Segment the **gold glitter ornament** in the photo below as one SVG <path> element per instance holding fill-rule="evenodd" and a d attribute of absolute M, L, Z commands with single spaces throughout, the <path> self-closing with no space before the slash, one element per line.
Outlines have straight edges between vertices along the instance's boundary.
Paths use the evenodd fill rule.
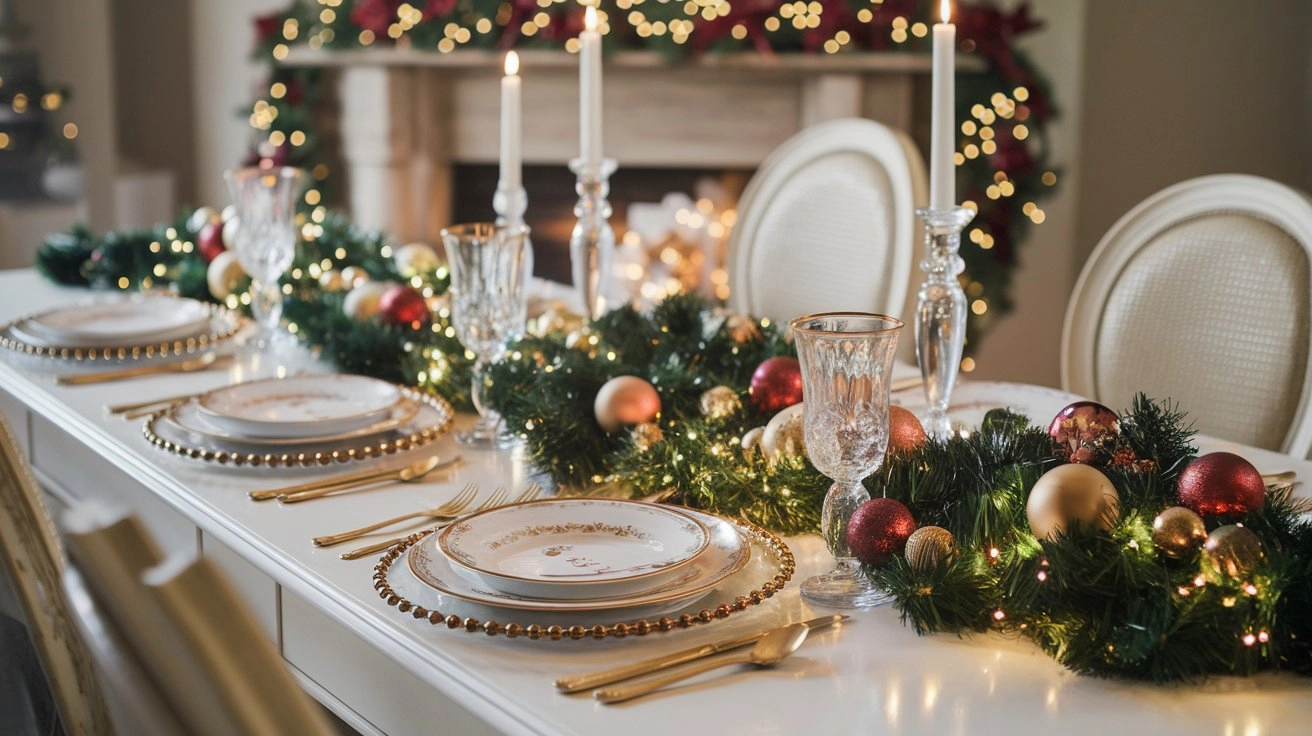
<path fill-rule="evenodd" d="M 635 447 L 641 452 L 645 453 L 653 446 L 663 441 L 663 432 L 658 424 L 650 422 L 638 424 L 632 428 L 632 436 Z"/>
<path fill-rule="evenodd" d="M 321 288 L 330 292 L 336 292 L 345 290 L 348 285 L 341 271 L 334 269 L 330 269 L 323 272 L 320 276 L 318 281 Z"/>
<path fill-rule="evenodd" d="M 703 416 L 713 419 L 721 419 L 729 416 L 739 411 L 742 407 L 740 398 L 734 390 L 726 386 L 716 386 L 704 392 L 700 398 L 700 409 Z"/>
<path fill-rule="evenodd" d="M 1253 531 L 1239 524 L 1220 526 L 1209 534 L 1203 546 L 1204 555 L 1213 571 L 1231 578 L 1240 578 L 1246 575 L 1264 556 L 1261 539 Z"/>
<path fill-rule="evenodd" d="M 734 313 L 728 316 L 725 322 L 725 329 L 733 342 L 740 345 L 759 339 L 761 335 L 760 330 L 755 320 L 746 315 Z"/>
<path fill-rule="evenodd" d="M 1157 548 L 1166 556 L 1173 559 L 1181 559 L 1189 556 L 1203 545 L 1208 537 L 1204 523 L 1201 517 L 1190 509 L 1179 506 L 1167 508 L 1155 517 L 1152 524 L 1152 539 Z"/>
<path fill-rule="evenodd" d="M 952 533 L 943 527 L 935 526 L 924 526 L 914 531 L 907 540 L 904 553 L 906 559 L 914 572 L 923 573 L 933 568 L 942 561 L 955 556 L 957 549 L 957 543 Z"/>

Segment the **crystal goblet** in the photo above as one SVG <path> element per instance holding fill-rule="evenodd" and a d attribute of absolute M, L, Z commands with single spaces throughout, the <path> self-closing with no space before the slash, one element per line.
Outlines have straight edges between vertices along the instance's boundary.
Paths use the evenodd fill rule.
<path fill-rule="evenodd" d="M 487 405 L 483 398 L 483 372 L 487 365 L 500 359 L 505 353 L 508 339 L 524 332 L 526 312 L 525 292 L 527 277 L 524 269 L 526 245 L 529 229 L 524 226 L 499 226 L 493 223 L 468 223 L 448 227 L 441 231 L 451 273 L 451 319 L 457 338 L 464 347 L 475 355 L 472 398 L 480 419 L 471 430 L 456 434 L 457 441 L 473 446 L 498 447 L 513 444 L 513 437 L 500 432 L 501 416 Z"/>
<path fill-rule="evenodd" d="M 284 304 L 279 280 L 294 258 L 297 235 L 295 217 L 296 202 L 300 192 L 304 172 L 299 168 L 283 167 L 269 169 L 252 167 L 224 172 L 224 176 L 234 203 L 238 220 L 233 247 L 239 262 L 251 279 L 251 301 L 252 311 L 260 330 L 255 344 L 268 347 L 279 335 L 278 326 Z"/>
<path fill-rule="evenodd" d="M 823 502 L 822 534 L 837 563 L 833 571 L 806 579 L 801 586 L 802 597 L 815 604 L 837 608 L 868 608 L 888 603 L 892 598 L 869 580 L 845 539 L 845 526 L 858 506 L 870 498 L 861 481 L 880 467 L 886 453 L 889 430 L 889 389 L 893 356 L 903 322 L 894 318 L 878 314 L 834 312 L 799 317 L 789 323 L 797 347 L 803 382 L 805 445 L 812 465 L 834 481 Z"/>

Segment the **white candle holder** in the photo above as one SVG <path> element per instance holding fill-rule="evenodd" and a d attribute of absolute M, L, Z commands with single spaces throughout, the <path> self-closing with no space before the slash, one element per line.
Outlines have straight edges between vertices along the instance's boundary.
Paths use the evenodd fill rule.
<path fill-rule="evenodd" d="M 617 168 L 616 160 L 604 157 L 598 166 L 589 164 L 583 159 L 571 159 L 570 168 L 577 176 L 576 191 L 580 197 L 573 211 L 578 218 L 570 239 L 570 248 L 573 284 L 580 297 L 584 311 L 590 319 L 599 319 L 605 308 L 606 279 L 610 277 L 616 239 L 608 220 L 613 211 L 607 199 L 609 192 L 609 178 Z"/>
<path fill-rule="evenodd" d="M 523 186 L 511 188 L 506 187 L 503 180 L 499 180 L 493 199 L 493 208 L 496 215 L 496 225 L 509 228 L 521 227 L 525 226 L 524 217 L 528 201 L 526 190 Z M 532 243 L 527 230 L 524 237 L 522 274 L 527 280 L 533 276 L 534 264 L 534 255 Z M 524 289 L 522 293 L 526 308 L 530 289 Z M 523 337 L 521 329 L 519 334 L 512 336 L 511 341 Z"/>
<path fill-rule="evenodd" d="M 925 222 L 926 256 L 919 266 L 928 276 L 919 289 L 916 319 L 916 351 L 927 399 L 928 413 L 922 420 L 927 434 L 942 441 L 952 435 L 952 429 L 947 410 L 958 373 L 963 351 L 967 321 L 966 298 L 957 277 L 964 269 L 964 262 L 959 254 L 961 232 L 976 214 L 973 210 L 957 206 L 944 209 L 933 208 L 917 210 L 916 214 Z"/>

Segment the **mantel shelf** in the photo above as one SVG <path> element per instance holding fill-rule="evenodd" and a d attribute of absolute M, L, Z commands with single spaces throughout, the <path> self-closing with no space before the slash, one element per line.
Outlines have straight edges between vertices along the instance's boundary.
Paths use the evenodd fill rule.
<path fill-rule="evenodd" d="M 608 67 L 631 69 L 673 68 L 802 74 L 849 73 L 928 74 L 931 70 L 931 59 L 928 53 L 890 52 L 860 52 L 841 54 L 783 53 L 779 54 L 741 53 L 708 54 L 684 59 L 671 59 L 653 51 L 620 51 L 607 56 L 605 62 Z M 284 63 L 293 66 L 341 67 L 363 66 L 430 67 L 462 69 L 500 69 L 504 51 L 467 49 L 444 53 L 424 49 L 389 47 L 337 50 L 293 47 Z M 553 69 L 577 67 L 577 55 L 562 51 L 535 49 L 517 49 L 525 69 L 544 68 Z M 957 54 L 957 68 L 962 71 L 983 71 L 985 62 L 975 55 Z"/>

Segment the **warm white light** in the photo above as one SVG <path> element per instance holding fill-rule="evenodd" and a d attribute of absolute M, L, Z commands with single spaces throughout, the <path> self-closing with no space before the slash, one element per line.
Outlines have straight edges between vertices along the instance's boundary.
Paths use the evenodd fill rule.
<path fill-rule="evenodd" d="M 585 31 L 595 31 L 597 28 L 597 12 L 595 6 L 587 5 L 585 12 Z"/>
<path fill-rule="evenodd" d="M 511 50 L 506 55 L 504 65 L 504 71 L 507 76 L 517 76 L 519 69 L 519 59 L 516 51 Z"/>
<path fill-rule="evenodd" d="M 941 0 L 940 5 L 940 11 L 941 21 L 946 24 L 950 22 L 951 15 L 950 8 L 950 0 Z"/>

